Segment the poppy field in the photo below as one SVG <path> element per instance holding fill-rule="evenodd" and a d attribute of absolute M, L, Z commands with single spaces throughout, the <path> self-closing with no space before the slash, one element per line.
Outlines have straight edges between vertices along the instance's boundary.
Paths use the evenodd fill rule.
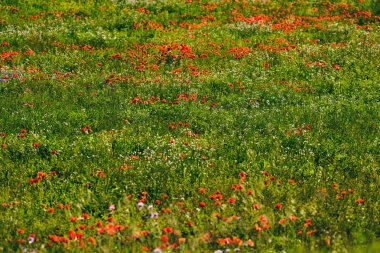
<path fill-rule="evenodd" d="M 2 0 L 0 7 L 0 252 L 7 252 L 268 252 L 380 252 L 380 2 L 376 0 L 343 1 L 197 0 L 136 0 L 88 1 Z"/>

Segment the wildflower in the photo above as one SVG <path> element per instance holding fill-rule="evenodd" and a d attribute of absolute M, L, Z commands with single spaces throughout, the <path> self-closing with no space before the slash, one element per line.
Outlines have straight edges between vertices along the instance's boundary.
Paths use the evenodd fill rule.
<path fill-rule="evenodd" d="M 35 235 L 34 234 L 30 234 L 28 238 L 29 245 L 30 244 L 31 244 L 35 242 Z"/>
<path fill-rule="evenodd" d="M 76 235 L 75 231 L 70 229 L 69 232 L 69 236 L 71 240 L 72 240 L 76 239 Z"/>
<path fill-rule="evenodd" d="M 159 248 L 155 248 L 153 251 L 153 253 L 162 253 L 162 250 Z"/>
<path fill-rule="evenodd" d="M 161 240 L 163 241 L 161 242 L 167 243 L 168 241 L 168 237 L 166 235 L 162 235 Z"/>
<path fill-rule="evenodd" d="M 278 203 L 277 202 L 276 207 L 279 211 L 280 210 L 282 209 L 282 204 Z"/>
<path fill-rule="evenodd" d="M 166 227 L 168 228 L 164 228 L 163 231 L 163 232 L 167 234 L 171 234 L 173 231 L 171 227 Z"/>
<path fill-rule="evenodd" d="M 260 222 L 260 224 L 263 225 L 268 223 L 268 217 L 267 219 L 266 215 L 261 215 L 259 216 Z"/>
<path fill-rule="evenodd" d="M 157 219 L 159 215 L 158 212 L 153 212 L 155 213 L 151 214 L 151 218 Z"/>
<path fill-rule="evenodd" d="M 247 246 L 252 247 L 254 246 L 254 242 L 250 239 L 246 242 Z"/>
<path fill-rule="evenodd" d="M 116 210 L 115 205 L 113 205 L 113 204 L 109 206 L 110 211 L 111 210 L 115 210 L 115 208 Z"/>
<path fill-rule="evenodd" d="M 362 204 L 366 201 L 363 199 L 359 199 L 355 201 L 357 202 L 355 203 Z"/>
<path fill-rule="evenodd" d="M 333 64 L 333 67 L 338 70 L 340 69 L 340 66 L 336 64 Z"/>
<path fill-rule="evenodd" d="M 304 227 L 308 227 L 312 226 L 312 220 L 310 219 L 306 219 L 304 225 Z"/>
<path fill-rule="evenodd" d="M 234 198 L 230 198 L 229 197 L 228 202 L 232 204 L 233 203 L 235 203 L 235 199 Z"/>
<path fill-rule="evenodd" d="M 137 205 L 138 208 L 141 209 L 144 207 L 144 203 L 140 201 Z"/>
<path fill-rule="evenodd" d="M 94 246 L 96 246 L 96 240 L 92 237 L 88 237 L 87 240 L 89 242 Z"/>
<path fill-rule="evenodd" d="M 205 202 L 200 202 L 199 205 L 199 207 L 203 207 L 202 208 L 206 206 Z"/>

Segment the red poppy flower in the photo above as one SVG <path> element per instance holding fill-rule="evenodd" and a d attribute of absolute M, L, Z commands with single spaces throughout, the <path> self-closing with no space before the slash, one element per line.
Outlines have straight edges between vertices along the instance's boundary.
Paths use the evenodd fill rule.
<path fill-rule="evenodd" d="M 363 199 L 359 199 L 355 201 L 357 202 L 355 203 L 361 204 L 365 203 L 365 200 Z"/>
<path fill-rule="evenodd" d="M 166 227 L 168 228 L 164 228 L 163 231 L 164 233 L 169 234 L 173 233 L 173 231 L 171 227 Z"/>

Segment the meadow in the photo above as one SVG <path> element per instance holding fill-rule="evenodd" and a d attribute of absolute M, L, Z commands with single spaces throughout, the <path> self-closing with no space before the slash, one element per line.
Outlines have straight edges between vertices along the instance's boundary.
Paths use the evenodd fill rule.
<path fill-rule="evenodd" d="M 376 0 L 343 1 L 177 0 L 135 1 L 131 0 L 89 1 L 1 0 L 0 8 L 0 252 L 7 252 L 260 252 L 380 252 L 380 2 Z"/>

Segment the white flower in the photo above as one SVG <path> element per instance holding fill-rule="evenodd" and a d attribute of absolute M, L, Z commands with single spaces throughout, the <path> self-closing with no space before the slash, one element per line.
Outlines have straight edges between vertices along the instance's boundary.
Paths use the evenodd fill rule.
<path fill-rule="evenodd" d="M 159 248 L 155 248 L 153 251 L 153 253 L 162 253 L 162 250 Z"/>
<path fill-rule="evenodd" d="M 138 208 L 141 209 L 144 207 L 144 203 L 143 202 L 139 202 L 137 205 Z"/>
<path fill-rule="evenodd" d="M 31 244 L 35 242 L 35 238 L 31 236 L 28 238 L 29 245 L 30 244 Z"/>

